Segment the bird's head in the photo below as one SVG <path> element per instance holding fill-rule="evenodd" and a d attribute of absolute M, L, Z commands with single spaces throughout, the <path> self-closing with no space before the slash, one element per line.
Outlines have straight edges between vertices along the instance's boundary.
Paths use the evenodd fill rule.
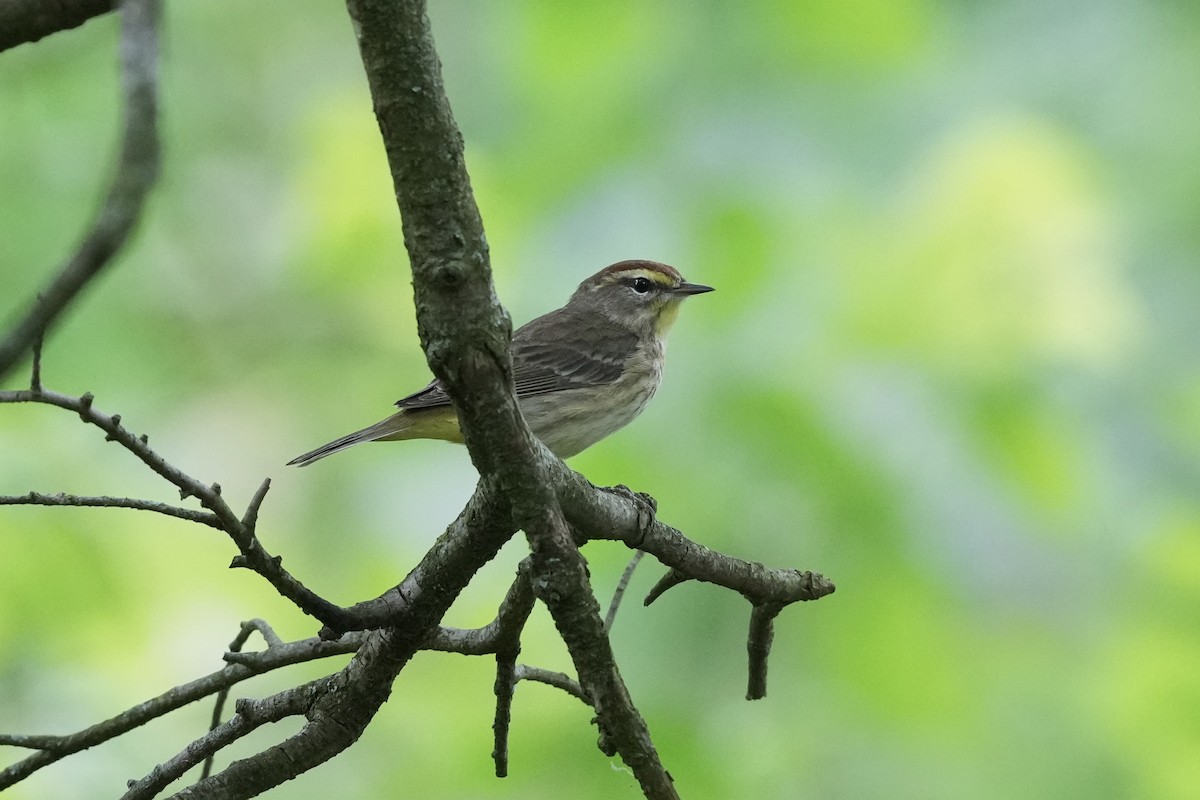
<path fill-rule="evenodd" d="M 630 260 L 616 263 L 603 269 L 581 283 L 568 304 L 584 310 L 599 311 L 616 324 L 639 331 L 652 331 L 660 338 L 664 337 L 676 318 L 681 301 L 689 296 L 714 290 L 709 286 L 687 283 L 676 269 L 666 264 L 643 260 Z"/>

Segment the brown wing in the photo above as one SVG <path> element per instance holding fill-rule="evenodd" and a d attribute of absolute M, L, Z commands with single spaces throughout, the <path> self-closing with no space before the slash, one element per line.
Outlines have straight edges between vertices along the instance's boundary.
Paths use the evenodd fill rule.
<path fill-rule="evenodd" d="M 450 401 L 440 381 L 436 379 L 423 389 L 405 397 L 394 404 L 401 409 L 414 409 L 431 408 L 450 405 Z"/>
<path fill-rule="evenodd" d="M 613 383 L 620 377 L 626 361 L 636 347 L 638 335 L 603 320 L 584 318 L 565 307 L 538 318 L 523 326 L 515 333 L 512 346 L 516 395 L 522 397 Z M 398 401 L 396 405 L 403 409 L 428 408 L 449 405 L 450 400 L 439 380 L 435 380 L 422 390 Z"/>

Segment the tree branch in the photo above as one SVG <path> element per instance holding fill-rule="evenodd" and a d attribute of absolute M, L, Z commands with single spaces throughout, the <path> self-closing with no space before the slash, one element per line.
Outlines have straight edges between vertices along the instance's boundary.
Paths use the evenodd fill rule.
<path fill-rule="evenodd" d="M 348 0 L 396 190 L 413 274 L 419 334 L 430 366 L 453 399 L 468 450 L 482 476 L 495 476 L 530 544 L 535 587 L 549 609 L 575 663 L 584 688 L 593 699 L 604 738 L 631 768 L 648 797 L 670 798 L 677 796 L 652 744 L 644 721 L 634 708 L 618 672 L 588 580 L 585 567 L 548 480 L 548 463 L 557 461 L 528 431 L 514 398 L 509 350 L 511 324 L 492 288 L 486 241 L 464 163 L 462 141 L 446 98 L 422 0 Z"/>
<path fill-rule="evenodd" d="M 130 788 L 129 798 L 152 798 L 184 772 L 266 722 L 302 714 L 306 721 L 300 732 L 182 790 L 177 798 L 245 798 L 261 793 L 331 758 L 355 742 L 390 693 L 393 680 L 418 650 L 434 648 L 497 656 L 496 762 L 498 774 L 506 770 L 507 733 L 513 686 L 520 680 L 539 680 L 569 692 L 594 707 L 604 753 L 621 755 L 649 798 L 676 798 L 675 790 L 620 676 L 578 544 L 589 538 L 613 539 L 655 555 L 671 568 L 664 588 L 693 578 L 739 590 L 754 606 L 751 631 L 751 692 L 765 692 L 766 659 L 774 616 L 789 603 L 827 595 L 834 587 L 818 574 L 772 569 L 712 552 L 656 520 L 653 499 L 624 490 L 598 490 L 552 455 L 526 427 L 513 395 L 509 349 L 511 325 L 492 288 L 487 245 L 464 165 L 462 140 L 449 110 L 422 0 L 347 0 L 394 180 L 412 270 L 420 338 L 430 366 L 452 397 L 469 452 L 482 477 L 469 503 L 402 583 L 379 598 L 344 610 L 309 591 L 260 546 L 254 527 L 269 483 L 264 481 L 240 519 L 223 499 L 219 485 L 204 485 L 169 464 L 119 423 L 121 417 L 96 411 L 91 394 L 75 398 L 44 391 L 36 374 L 30 391 L 0 393 L 0 402 L 38 402 L 69 409 L 119 443 L 179 489 L 181 498 L 195 495 L 207 511 L 192 519 L 225 530 L 242 552 L 233 562 L 260 573 L 299 608 L 326 623 L 321 639 L 282 645 L 261 625 L 268 647 L 259 653 L 227 653 L 227 667 L 109 720 L 71 737 L 0 737 L 0 743 L 39 748 L 37 753 L 0 773 L 0 789 L 49 761 L 114 736 L 196 698 L 211 694 L 276 664 L 281 654 L 356 652 L 342 671 L 263 699 L 239 701 L 236 712 Z M 492 624 L 471 632 L 438 626 L 457 594 L 518 529 L 526 531 L 531 552 Z M 0 347 L 0 377 L 42 334 L 49 323 L 127 238 L 148 184 L 119 198 L 134 209 L 120 226 L 108 218 L 108 202 L 92 232 L 124 228 L 118 237 L 103 236 L 87 277 L 69 280 L 67 268 Z M 535 596 L 545 602 L 574 662 L 578 679 L 516 664 L 521 632 Z M 123 498 L 77 498 L 172 514 L 186 509 Z M 129 1 L 131 9 L 157 9 L 147 0 Z M 128 128 L 121 163 L 132 147 Z M 370 633 L 342 635 L 361 628 L 373 628 Z M 121 169 L 109 198 L 124 178 Z"/>
<path fill-rule="evenodd" d="M 18 496 L 0 495 L 0 505 L 23 505 L 126 508 L 149 511 L 219 529 L 223 526 L 214 514 L 182 508 L 159 502 L 130 498 L 102 496 L 80 496 L 63 493 L 53 495 L 31 492 L 26 495 Z"/>
<path fill-rule="evenodd" d="M 0 791 L 13 785 L 39 769 L 62 758 L 106 742 L 199 699 L 214 694 L 256 675 L 295 664 L 355 652 L 364 637 L 348 637 L 342 642 L 326 642 L 315 638 L 279 645 L 251 654 L 239 654 L 253 658 L 239 659 L 220 670 L 177 687 L 126 710 L 115 716 L 74 733 L 60 736 L 0 734 L 0 745 L 29 748 L 40 751 L 0 771 Z"/>
<path fill-rule="evenodd" d="M 619 608 L 630 581 L 637 566 L 645 555 L 645 551 L 638 549 L 634 554 L 623 571 L 614 593 L 604 620 L 605 632 L 610 632 Z"/>
<path fill-rule="evenodd" d="M 559 462 L 551 464 L 552 478 L 565 513 L 570 522 L 588 538 L 623 541 L 628 547 L 644 550 L 688 579 L 694 579 L 722 586 L 741 593 L 753 602 L 773 601 L 785 604 L 818 599 L 834 592 L 835 585 L 821 574 L 791 569 L 771 569 L 757 562 L 748 562 L 710 549 L 691 540 L 676 529 L 657 520 L 653 506 L 641 495 L 635 495 L 627 490 L 598 490 L 588 480 Z"/>
<path fill-rule="evenodd" d="M 516 660 L 520 652 L 520 636 L 534 604 L 534 594 L 530 576 L 530 561 L 526 559 L 521 562 L 517 577 L 507 595 L 496 620 L 495 650 L 496 662 L 496 676 L 493 687 L 496 698 L 496 707 L 493 724 L 493 757 L 496 777 L 507 777 L 508 765 L 508 735 L 511 724 L 511 711 L 515 686 L 518 680 Z"/>
<path fill-rule="evenodd" d="M 118 0 L 3 0 L 0 4 L 0 52 L 20 44 L 34 42 L 50 34 L 77 27 L 92 18 L 114 10 Z"/>
<path fill-rule="evenodd" d="M 568 519 L 576 531 L 576 541 L 613 540 L 654 555 L 662 563 L 672 568 L 645 600 L 647 606 L 668 588 L 693 579 L 714 584 L 736 591 L 750 599 L 786 604 L 817 599 L 834 592 L 834 584 L 820 574 L 792 569 L 768 568 L 756 562 L 748 562 L 704 547 L 654 516 L 653 498 L 620 487 L 605 489 L 594 486 L 584 477 L 560 464 L 551 466 L 554 482 Z M 322 630 L 322 636 L 334 638 L 347 631 L 377 628 L 395 624 L 406 612 L 407 597 L 420 590 L 422 575 L 415 569 L 401 583 L 375 598 L 358 603 L 344 610 L 349 627 Z"/>
<path fill-rule="evenodd" d="M 654 518 L 652 499 L 626 491 L 600 490 L 563 466 L 559 491 L 574 519 L 602 537 L 639 545 L 663 561 L 692 571 L 691 576 L 733 588 L 753 598 L 783 603 L 819 597 L 833 588 L 819 576 L 788 570 L 772 570 L 707 550 Z M 226 660 L 246 671 L 225 670 L 187 684 L 103 723 L 66 737 L 2 736 L 0 743 L 42 750 L 0 774 L 0 787 L 14 783 L 43 765 L 121 734 L 193 700 L 224 689 L 249 676 L 292 663 L 355 651 L 367 637 L 350 635 L 337 642 L 308 640 L 255 653 L 227 653 Z M 410 599 L 424 596 L 424 585 L 446 585 L 437 572 L 443 564 L 455 565 L 463 585 L 516 528 L 497 492 L 494 479 L 483 481 L 463 513 L 401 585 L 386 594 L 382 606 L 390 623 L 409 626 L 416 612 Z M 493 622 L 476 631 L 434 627 L 417 649 L 439 649 L 473 655 L 498 653 L 497 686 L 507 685 L 507 697 L 498 693 L 496 753 L 503 757 L 512 686 L 519 680 L 540 680 L 586 699 L 585 689 L 565 677 L 550 679 L 544 670 L 515 664 L 520 630 L 533 602 L 524 566 Z M 200 495 L 203 502 L 222 511 L 193 521 L 243 524 L 254 519 L 269 484 L 262 484 L 241 521 L 223 501 L 218 487 L 207 486 L 181 473 L 150 449 L 144 437 L 137 437 L 121 426 L 119 416 L 101 413 L 88 396 L 74 398 L 50 392 L 0 392 L 0 402 L 39 402 L 68 409 L 102 430 L 176 485 Z M 753 686 L 759 671 L 765 680 L 766 649 L 756 646 L 761 634 L 751 639 L 752 668 L 750 696 L 762 696 Z M 226 735 L 243 729 L 236 726 L 196 746 L 213 753 Z M 34 500 L 50 505 L 69 504 L 73 500 L 34 494 Z M 125 505 L 126 498 L 75 498 L 81 501 L 99 500 L 98 505 Z M 762 608 L 756 606 L 755 631 L 769 630 L 770 618 L 758 616 Z M 129 506 L 158 510 L 159 504 L 134 499 Z M 452 597 L 436 612 L 439 619 Z M 492 543 L 480 551 L 480 541 Z"/>
<path fill-rule="evenodd" d="M 0 343 L 0 382 L 88 283 L 94 279 L 124 245 L 139 220 L 147 196 L 159 172 L 159 146 L 157 126 L 157 81 L 158 31 L 162 0 L 123 0 L 121 15 L 121 51 L 124 127 L 116 170 L 100 211 L 77 250 L 50 283 L 37 296 L 22 319 L 11 328 Z M 75 20 L 77 25 L 98 9 L 83 3 L 47 4 L 38 0 L 23 0 L 4 5 L 0 18 L 0 31 L 9 31 L 6 18 L 14 25 L 23 20 L 34 23 L 27 31 L 45 36 L 47 21 Z M 0 44 L 12 40 L 12 34 L 25 35 L 21 30 L 0 34 Z M 34 5 L 43 6 L 40 14 L 30 9 Z"/>
<path fill-rule="evenodd" d="M 522 664 L 516 666 L 514 679 L 518 682 L 523 680 L 542 683 L 557 688 L 578 699 L 590 706 L 591 702 L 587 695 L 579 683 L 575 681 L 565 674 Z"/>
<path fill-rule="evenodd" d="M 281 640 L 270 625 L 263 620 L 256 618 L 242 623 L 239 632 L 229 646 L 227 655 L 236 655 L 241 653 L 244 646 L 254 632 L 259 632 L 266 643 L 268 649 L 282 645 Z M 220 725 L 224 706 L 227 701 L 230 687 L 225 687 L 217 693 L 210 725 L 210 734 Z M 201 780 L 211 774 L 215 751 L 205 758 L 201 776 Z"/>
<path fill-rule="evenodd" d="M 530 535 L 535 583 L 554 588 L 543 593 L 597 709 L 605 735 L 635 772 L 649 796 L 674 797 L 674 791 L 618 675 L 581 559 L 544 477 L 548 451 L 529 434 L 513 397 L 508 343 L 512 328 L 492 289 L 483 232 L 463 162 L 461 138 L 450 114 L 422 1 L 347 0 L 393 173 L 413 273 L 419 332 L 429 363 L 454 400 L 469 451 L 482 477 L 481 488 L 494 484 L 507 526 L 488 519 L 493 532 L 516 523 Z M 428 635 L 472 571 L 449 580 L 419 582 L 419 592 L 402 597 L 407 623 L 371 634 L 348 667 L 332 681 L 329 692 L 316 702 L 301 733 L 185 790 L 180 797 L 248 797 L 292 777 L 336 754 L 354 741 L 386 697 L 395 676 Z M 437 545 L 414 571 L 429 579 L 448 565 L 436 560 Z M 473 537 L 472 550 L 491 557 L 504 539 L 484 541 Z M 490 498 L 478 491 L 471 501 L 484 505 Z"/>
<path fill-rule="evenodd" d="M 764 698 L 766 694 L 767 663 L 773 641 L 774 631 L 773 624 L 775 618 L 782 609 L 782 605 L 774 603 L 761 603 L 753 606 L 747 643 L 748 656 L 749 660 L 747 700 L 755 700 Z"/>
<path fill-rule="evenodd" d="M 214 526 L 225 532 L 239 548 L 241 554 L 235 558 L 231 566 L 249 568 L 266 578 L 276 590 L 305 613 L 331 625 L 346 625 L 347 611 L 313 592 L 283 568 L 281 559 L 270 554 L 262 545 L 257 536 L 255 526 L 259 509 L 269 487 L 269 481 L 265 481 L 256 492 L 243 516 L 239 518 L 222 496 L 220 484 L 204 484 L 174 466 L 149 446 L 147 436 L 137 436 L 122 425 L 122 415 L 104 413 L 95 408 L 93 396 L 89 393 L 74 397 L 42 389 L 34 390 L 0 391 L 0 404 L 28 402 L 55 406 L 76 413 L 83 421 L 104 430 L 106 440 L 116 442 L 177 488 L 182 500 L 194 495 L 219 523 Z"/>
<path fill-rule="evenodd" d="M 250 798 L 333 758 L 357 739 L 390 693 L 393 680 L 417 651 L 424 648 L 450 605 L 478 570 L 493 558 L 515 531 L 508 506 L 489 480 L 482 480 L 467 506 L 409 575 L 420 577 L 413 593 L 405 599 L 394 626 L 364 635 L 354 658 L 324 686 L 307 711 L 307 723 L 299 733 L 251 757 L 231 763 L 226 769 L 181 791 L 176 798 Z"/>
<path fill-rule="evenodd" d="M 205 736 L 194 742 L 170 760 L 157 766 L 145 778 L 131 784 L 128 791 L 122 796 L 122 800 L 150 800 L 189 769 L 210 758 L 218 751 L 249 734 L 265 724 L 308 713 L 314 698 L 324 693 L 337 675 L 325 677 L 294 687 L 262 700 L 240 699 L 236 704 L 236 714 L 227 722 L 215 727 Z"/>
<path fill-rule="evenodd" d="M 518 567 L 518 574 L 502 602 L 495 619 L 487 625 L 476 629 L 464 629 L 441 627 L 433 632 L 423 645 L 425 649 L 469 655 L 482 655 L 495 654 L 519 644 L 520 634 L 534 604 L 534 597 L 530 580 L 528 560 L 523 560 Z"/>

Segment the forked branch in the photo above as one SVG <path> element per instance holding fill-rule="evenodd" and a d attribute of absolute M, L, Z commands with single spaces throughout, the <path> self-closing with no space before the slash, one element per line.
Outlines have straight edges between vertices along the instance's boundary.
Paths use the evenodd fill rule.
<path fill-rule="evenodd" d="M 602 750 L 625 760 L 648 798 L 676 798 L 675 788 L 623 683 L 606 632 L 578 545 L 588 539 L 610 539 L 654 555 L 671 569 L 656 595 L 688 579 L 709 582 L 738 591 L 752 603 L 750 696 L 765 692 L 766 659 L 775 615 L 788 604 L 832 593 L 833 585 L 816 573 L 772 569 L 710 551 L 657 520 L 652 499 L 624 490 L 599 490 L 554 458 L 526 427 L 513 396 L 508 344 L 512 329 L 492 287 L 486 242 L 464 164 L 461 137 L 452 117 L 422 0 L 347 0 L 393 175 L 413 276 L 420 338 L 431 367 L 453 398 L 467 445 L 481 478 L 472 499 L 402 583 L 375 599 L 344 609 L 308 590 L 263 548 L 257 534 L 257 516 L 270 483 L 264 481 L 241 517 L 230 508 L 217 484 L 203 484 L 169 463 L 121 424 L 120 417 L 95 410 L 91 394 L 73 397 L 43 390 L 37 371 L 29 391 L 0 392 L 0 403 L 34 402 L 68 409 L 129 451 L 177 488 L 182 501 L 195 496 L 205 511 L 127 498 L 95 498 L 36 494 L 7 498 L 15 504 L 116 506 L 156 512 L 220 528 L 241 552 L 232 564 L 258 572 L 297 607 L 325 623 L 321 638 L 281 644 L 264 624 L 248 624 L 234 649 L 255 629 L 268 641 L 265 651 L 226 654 L 226 667 L 83 731 L 66 737 L 0 736 L 0 744 L 33 748 L 34 754 L 0 773 L 0 789 L 47 763 L 111 738 L 195 699 L 221 692 L 250 676 L 297 661 L 353 652 L 344 669 L 262 699 L 238 701 L 234 715 L 213 728 L 129 788 L 128 798 L 153 798 L 184 772 L 268 721 L 303 715 L 301 731 L 182 790 L 177 798 L 246 798 L 259 794 L 328 760 L 355 742 L 389 695 L 393 681 L 415 653 L 426 648 L 497 656 L 496 767 L 504 773 L 513 686 L 521 680 L 540 681 L 567 691 L 595 708 Z M 40 338 L 52 320 L 127 237 L 157 166 L 157 146 L 127 124 L 124 165 L 101 218 L 79 253 L 0 346 L 0 377 Z M 518 529 L 526 531 L 531 553 L 491 624 L 473 632 L 441 627 L 440 622 L 457 595 Z M 573 659 L 578 678 L 517 664 L 521 632 L 536 597 L 545 603 Z M 157 19 L 154 0 L 127 0 L 129 32 Z M 153 86 L 134 80 L 126 103 L 153 102 Z M 144 66 L 142 48 L 127 56 Z"/>
<path fill-rule="evenodd" d="M 253 497 L 245 513 L 239 517 L 224 499 L 220 485 L 203 483 L 172 464 L 150 446 L 148 437 L 136 435 L 123 425 L 121 415 L 104 413 L 94 406 L 94 397 L 89 393 L 75 397 L 43 389 L 0 391 L 0 403 L 31 403 L 55 406 L 75 413 L 85 422 L 104 431 L 106 440 L 118 443 L 177 489 L 182 501 L 195 496 L 208 513 L 191 511 L 148 500 L 133 501 L 129 504 L 117 502 L 97 502 L 91 504 L 141 508 L 202 523 L 223 531 L 234 541 L 241 553 L 231 565 L 249 568 L 266 578 L 276 590 L 303 611 L 327 623 L 338 624 L 346 617 L 347 612 L 309 589 L 282 567 L 281 559 L 270 554 L 261 543 L 256 533 L 258 511 L 269 487 L 269 481 L 264 481 Z M 71 505 L 67 500 L 57 501 L 53 496 L 35 493 L 0 500 L 0 504 Z M 27 500 L 31 498 L 51 498 L 47 503 Z"/>

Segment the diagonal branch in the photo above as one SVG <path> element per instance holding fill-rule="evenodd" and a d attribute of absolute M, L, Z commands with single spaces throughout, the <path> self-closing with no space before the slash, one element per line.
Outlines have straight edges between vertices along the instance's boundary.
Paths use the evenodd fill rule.
<path fill-rule="evenodd" d="M 124 129 L 115 173 L 99 213 L 77 250 L 54 278 L 37 296 L 26 313 L 0 342 L 0 381 L 4 378 L 89 282 L 107 265 L 126 242 L 140 218 L 145 200 L 157 177 L 160 157 L 157 124 L 157 82 L 158 32 L 162 0 L 123 0 L 121 14 L 121 35 L 122 91 L 124 106 Z"/>
<path fill-rule="evenodd" d="M 149 511 L 172 517 L 221 529 L 221 523 L 214 514 L 174 506 L 164 503 L 133 498 L 102 496 L 81 496 L 63 493 L 53 495 L 31 492 L 21 496 L 0 495 L 0 505 L 22 505 L 124 508 Z"/>
<path fill-rule="evenodd" d="M 598 604 L 589 584 L 586 564 L 574 541 L 569 527 L 555 499 L 534 524 L 525 526 L 531 549 L 535 591 L 546 604 L 577 669 L 580 686 L 597 712 L 596 720 L 600 730 L 600 749 L 608 756 L 619 754 L 638 780 L 644 795 L 652 800 L 678 798 L 671 776 L 664 767 L 650 738 L 648 727 L 634 706 L 618 670 Z M 539 443 L 539 449 L 548 457 L 548 451 Z"/>
<path fill-rule="evenodd" d="M 580 700 L 590 706 L 591 702 L 583 688 L 566 674 L 521 664 L 516 666 L 514 673 L 514 680 L 536 682 L 555 687 Z"/>
<path fill-rule="evenodd" d="M 426 647 L 444 614 L 475 573 L 494 556 L 515 532 L 510 509 L 491 481 L 484 479 L 463 511 L 431 548 L 411 574 L 420 576 L 419 586 L 399 611 L 394 627 L 373 631 L 362 637 L 354 659 L 321 688 L 306 713 L 307 722 L 300 732 L 250 757 L 235 762 L 219 772 L 177 793 L 176 798 L 219 798 L 223 800 L 252 797 L 331 759 L 355 742 L 390 694 L 392 682 L 416 652 Z"/>
<path fill-rule="evenodd" d="M 671 568 L 648 594 L 644 601 L 647 606 L 669 589 L 692 579 L 713 583 L 739 592 L 753 605 L 747 646 L 749 654 L 749 678 L 747 699 L 760 699 L 766 695 L 767 661 L 772 640 L 774 619 L 784 607 L 795 602 L 816 600 L 835 592 L 835 585 L 822 575 L 808 571 L 773 569 L 756 562 L 748 562 L 714 551 L 690 540 L 677 530 L 658 521 L 655 515 L 656 505 L 650 496 L 636 494 L 623 487 L 600 491 L 584 478 L 560 463 L 552 465 L 559 497 L 567 517 L 584 538 L 618 539 L 629 546 L 652 554 Z"/>
<path fill-rule="evenodd" d="M 252 654 L 254 658 L 246 663 L 231 663 L 222 669 L 177 687 L 137 705 L 111 718 L 74 733 L 60 736 L 0 734 L 0 745 L 29 748 L 39 751 L 0 771 L 0 790 L 15 784 L 37 770 L 62 758 L 108 741 L 206 696 L 212 695 L 256 675 L 295 664 L 354 652 L 361 643 L 361 637 L 348 637 L 342 642 L 325 642 L 314 638 L 280 645 Z"/>
<path fill-rule="evenodd" d="M 751 600 L 786 604 L 818 599 L 835 591 L 833 583 L 820 574 L 792 569 L 771 568 L 706 548 L 655 517 L 651 499 L 644 495 L 595 487 L 584 477 L 558 462 L 552 463 L 553 481 L 567 517 L 574 529 L 576 541 L 601 540 L 621 541 L 628 546 L 651 554 L 671 569 L 644 601 L 647 606 L 669 588 L 690 580 L 706 582 L 736 591 Z M 423 575 L 415 569 L 399 584 L 373 599 L 362 601 L 345 609 L 345 627 L 324 629 L 321 635 L 333 639 L 348 631 L 371 629 L 392 625 L 406 613 L 407 598 L 420 590 Z"/>
<path fill-rule="evenodd" d="M 272 555 L 264 548 L 256 534 L 257 514 L 270 484 L 265 480 L 256 492 L 243 516 L 239 518 L 223 497 L 220 484 L 204 484 L 171 464 L 148 444 L 148 437 L 136 435 L 123 425 L 120 414 L 107 414 L 96 408 L 91 393 L 74 397 L 43 389 L 0 391 L 0 404 L 29 402 L 50 405 L 74 412 L 86 423 L 93 425 L 104 431 L 106 440 L 116 442 L 177 488 L 182 500 L 194 495 L 218 523 L 213 526 L 225 532 L 239 548 L 241 554 L 234 559 L 232 566 L 249 568 L 266 578 L 277 591 L 303 611 L 327 624 L 349 629 L 347 611 L 313 592 L 282 567 L 281 559 Z"/>
<path fill-rule="evenodd" d="M 822 575 L 807 571 L 769 568 L 757 562 L 750 562 L 712 550 L 686 537 L 678 530 L 657 520 L 652 506 L 643 498 L 621 491 L 599 490 L 582 476 L 558 462 L 551 464 L 554 485 L 567 518 L 586 538 L 623 541 L 629 547 L 646 551 L 680 574 L 675 577 L 712 583 L 741 593 L 753 602 L 771 601 L 785 604 L 818 599 L 834 592 L 834 584 Z"/>
<path fill-rule="evenodd" d="M 335 641 L 326 641 L 316 637 L 288 643 L 281 642 L 268 625 L 260 620 L 251 620 L 242 624 L 239 634 L 224 657 L 227 667 L 182 685 L 78 732 L 64 735 L 36 735 L 0 734 L 0 746 L 18 747 L 39 751 L 0 771 L 0 790 L 17 783 L 39 769 L 70 755 L 106 742 L 195 701 L 211 695 L 223 696 L 235 685 L 257 675 L 300 663 L 355 653 L 367 640 L 368 634 L 350 633 Z M 492 623 L 474 631 L 449 628 L 434 629 L 420 648 L 471 655 L 484 655 L 496 652 L 517 635 L 532 607 L 533 600 L 526 568 L 522 569 Z M 183 752 L 212 754 L 249 731 L 238 722 L 214 735 L 220 724 L 215 722 L 211 731 Z M 518 666 L 515 680 L 541 680 L 578 695 L 563 678 L 548 678 L 545 671 L 530 667 Z M 240 650 L 251 633 L 260 631 L 269 646 L 264 650 L 245 652 Z M 449 562 L 456 562 L 465 556 L 465 548 L 443 555 Z M 466 537 L 456 533 L 450 537 L 461 545 Z M 475 510 L 492 513 L 484 506 Z M 471 565 L 462 570 L 473 574 Z"/>
<path fill-rule="evenodd" d="M 308 713 L 315 697 L 326 691 L 338 675 L 331 675 L 297 686 L 261 700 L 242 699 L 237 702 L 236 714 L 225 723 L 214 727 L 207 735 L 196 741 L 165 763 L 157 766 L 146 776 L 130 785 L 122 800 L 149 800 L 194 766 L 210 758 L 219 750 L 246 736 L 265 724 Z"/>
<path fill-rule="evenodd" d="M 0 52 L 20 44 L 34 42 L 53 33 L 77 27 L 92 18 L 114 10 L 117 5 L 117 0 L 35 0 L 4 0 L 0 5 Z"/>
<path fill-rule="evenodd" d="M 605 631 L 610 632 L 620 605 L 636 568 L 645 554 L 645 551 L 638 549 L 634 554 L 623 571 L 614 593 L 604 620 Z"/>
<path fill-rule="evenodd" d="M 259 632 L 265 641 L 268 649 L 282 645 L 281 640 L 270 625 L 263 620 L 256 618 L 242 623 L 239 632 L 229 646 L 227 655 L 236 655 L 241 654 L 243 647 L 255 631 Z M 217 693 L 210 725 L 210 735 L 220 725 L 224 707 L 229 695 L 230 687 L 226 686 Z M 215 750 L 205 758 L 201 775 L 201 780 L 211 774 L 215 754 Z"/>

